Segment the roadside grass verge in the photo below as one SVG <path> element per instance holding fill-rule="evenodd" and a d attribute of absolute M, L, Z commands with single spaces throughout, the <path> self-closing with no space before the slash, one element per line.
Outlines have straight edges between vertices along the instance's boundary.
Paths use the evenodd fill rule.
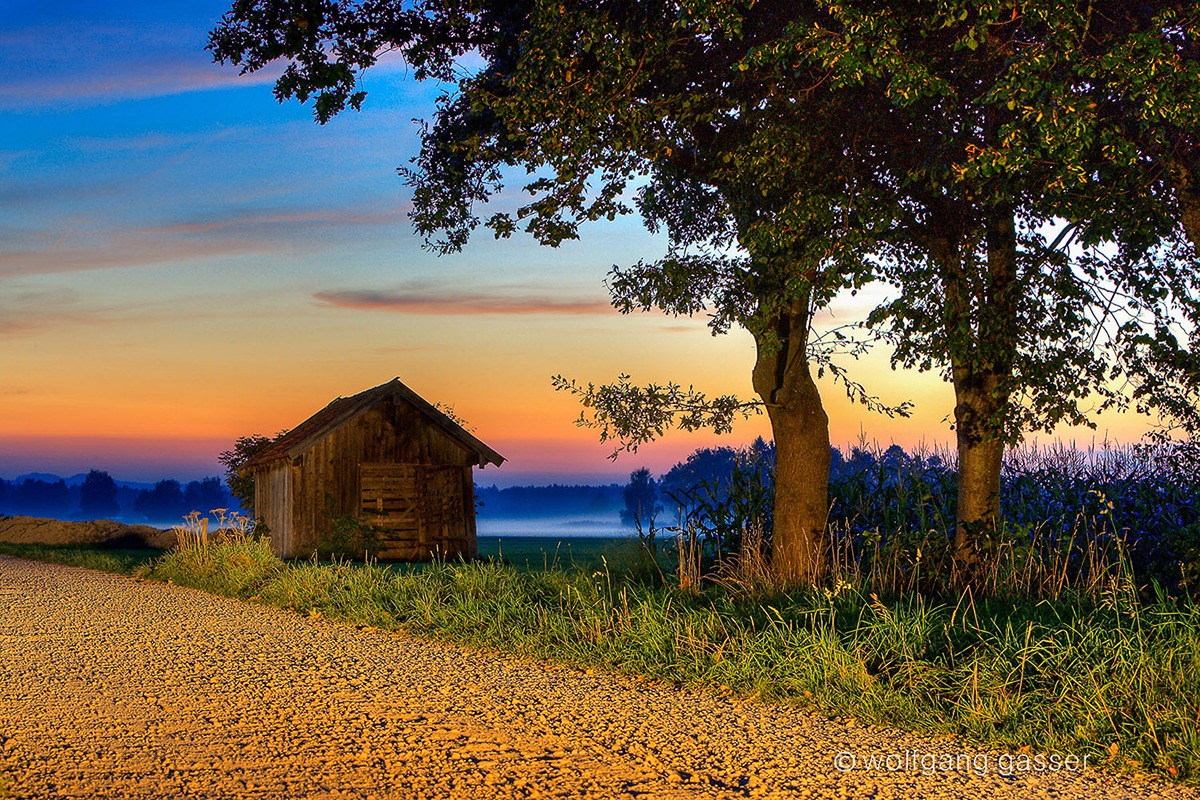
<path fill-rule="evenodd" d="M 403 571 L 346 562 L 279 561 L 264 541 L 248 539 L 169 553 L 138 571 L 141 575 L 336 620 L 591 667 L 766 700 L 794 702 L 823 713 L 925 732 L 960 734 L 979 745 L 1090 757 L 1089 764 L 1153 772 L 1194 784 L 1200 775 L 1200 606 L 1189 600 L 1139 601 L 1136 595 L 1033 601 L 987 599 L 929 603 L 916 596 L 885 602 L 842 581 L 830 589 L 750 598 L 713 585 L 694 592 L 634 581 L 609 568 L 520 570 L 497 563 L 439 564 Z"/>
<path fill-rule="evenodd" d="M 0 542 L 0 554 L 15 557 L 82 567 L 113 573 L 129 575 L 163 555 L 164 550 L 151 548 L 131 549 L 117 549 L 100 544 L 49 545 L 45 544 L 19 544 Z"/>

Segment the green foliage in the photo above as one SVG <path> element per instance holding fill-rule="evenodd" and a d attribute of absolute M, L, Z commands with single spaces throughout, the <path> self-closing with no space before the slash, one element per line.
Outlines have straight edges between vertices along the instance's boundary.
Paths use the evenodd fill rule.
<path fill-rule="evenodd" d="M 474 428 L 470 425 L 466 419 L 457 414 L 454 409 L 453 405 L 440 402 L 436 402 L 432 406 L 453 422 L 469 432 L 473 432 Z"/>
<path fill-rule="evenodd" d="M 616 383 L 598 386 L 590 382 L 585 386 L 558 374 L 551 379 L 555 391 L 565 391 L 577 397 L 584 409 L 575 423 L 580 426 L 598 429 L 601 443 L 615 438 L 620 444 L 609 457 L 615 459 L 622 450 L 636 453 L 639 447 L 660 437 L 671 427 L 692 431 L 708 428 L 718 434 L 729 433 L 735 420 L 761 414 L 761 403 L 744 402 L 732 395 L 723 395 L 710 399 L 690 385 L 686 390 L 674 382 L 663 385 L 651 384 L 643 388 L 630 383 L 629 376 L 621 374 Z"/>
<path fill-rule="evenodd" d="M 1003 462 L 1001 523 L 978 542 L 981 561 L 976 593 L 1055 599 L 1072 592 L 1096 599 L 1116 585 L 1132 584 L 1148 597 L 1158 590 L 1171 595 L 1196 594 L 1200 575 L 1200 479 L 1186 445 L 1123 446 L 1106 443 L 1082 449 L 1059 445 L 1011 449 Z M 953 451 L 882 447 L 864 442 L 846 452 L 835 448 L 831 457 L 829 539 L 834 556 L 834 575 L 852 572 L 867 590 L 890 598 L 918 592 L 932 598 L 946 591 L 952 577 L 950 542 L 955 522 L 957 468 Z M 751 530 L 770 547 L 774 446 L 760 441 L 742 451 L 727 447 L 699 449 L 664 475 L 659 485 L 673 519 L 664 530 L 694 534 L 703 546 L 702 573 L 713 580 L 726 580 L 726 560 L 743 558 L 741 535 Z"/>
<path fill-rule="evenodd" d="M 218 457 L 218 461 L 226 467 L 225 477 L 228 488 L 244 510 L 252 517 L 254 516 L 254 475 L 241 471 L 244 464 L 267 447 L 287 431 L 281 431 L 274 437 L 269 437 L 259 434 L 239 437 L 231 450 L 223 451 Z"/>
<path fill-rule="evenodd" d="M 155 561 L 138 569 L 136 575 L 235 597 L 247 598 L 257 595 L 264 585 L 282 571 L 283 563 L 273 554 L 269 540 L 250 537 L 220 540 L 202 547 L 189 547 L 170 551 Z"/>
<path fill-rule="evenodd" d="M 314 546 L 315 553 L 321 557 L 370 559 L 378 555 L 382 546 L 381 532 L 366 519 L 360 519 L 351 515 L 334 513 L 333 499 L 329 496 L 326 507 L 327 530 L 317 541 Z"/>
<path fill-rule="evenodd" d="M 727 469 L 683 484 L 678 475 L 672 482 L 673 486 L 668 495 L 677 514 L 678 527 L 701 537 L 705 556 L 703 569 L 710 569 L 725 558 L 738 555 L 742 548 L 743 534 L 753 529 L 762 538 L 761 545 L 769 554 L 772 536 L 774 504 L 774 447 L 759 439 L 752 446 L 732 451 Z M 704 458 L 702 453 L 693 454 L 698 465 Z"/>
<path fill-rule="evenodd" d="M 19 544 L 0 542 L 0 554 L 15 557 L 81 567 L 119 574 L 132 574 L 161 555 L 162 550 L 147 548 L 142 544 L 136 547 L 119 548 L 109 544 L 83 544 L 65 545 Z"/>

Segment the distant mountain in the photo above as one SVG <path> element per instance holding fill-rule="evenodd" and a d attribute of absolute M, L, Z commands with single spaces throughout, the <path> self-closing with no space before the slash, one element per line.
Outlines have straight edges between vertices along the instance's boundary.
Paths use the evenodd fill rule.
<path fill-rule="evenodd" d="M 41 481 L 49 483 L 55 483 L 62 479 L 59 475 L 47 473 L 33 472 L 23 474 L 11 479 L 10 483 L 20 483 L 28 479 L 29 480 Z"/>

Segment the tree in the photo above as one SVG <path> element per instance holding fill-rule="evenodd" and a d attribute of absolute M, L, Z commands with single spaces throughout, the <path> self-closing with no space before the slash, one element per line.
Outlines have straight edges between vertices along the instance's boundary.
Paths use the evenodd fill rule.
<path fill-rule="evenodd" d="M 640 532 L 644 526 L 652 529 L 657 515 L 663 510 L 659 500 L 659 489 L 647 468 L 640 468 L 630 474 L 629 483 L 621 490 L 624 506 L 620 511 L 621 523 L 626 526 L 636 527 Z"/>
<path fill-rule="evenodd" d="M 134 510 L 144 516 L 151 521 L 163 521 L 181 518 L 190 510 L 186 506 L 181 485 L 177 480 L 165 479 L 157 482 L 153 488 L 139 492 L 134 503 Z"/>
<path fill-rule="evenodd" d="M 274 438 L 256 434 L 240 437 L 236 440 L 232 449 L 222 452 L 218 457 L 218 461 L 226 467 L 225 482 L 232 496 L 237 499 L 241 507 L 250 517 L 254 517 L 254 479 L 252 474 L 244 473 L 241 468 L 246 462 L 262 451 L 286 431 L 280 431 Z"/>
<path fill-rule="evenodd" d="M 440 100 L 433 124 L 423 129 L 421 154 L 405 174 L 414 190 L 415 227 L 439 253 L 458 251 L 481 222 L 501 238 L 522 229 L 547 246 L 577 237 L 581 224 L 639 210 L 650 230 L 665 229 L 670 244 L 665 258 L 613 271 L 608 285 L 621 312 L 657 308 L 672 314 L 708 313 L 714 334 L 739 325 L 753 334 L 758 352 L 752 376 L 757 404 L 728 395 L 712 398 L 677 385 L 637 387 L 623 375 L 614 386 L 583 386 L 556 376 L 555 387 L 578 393 L 593 416 L 580 417 L 631 450 L 674 425 L 727 432 L 736 416 L 765 407 L 778 451 L 773 567 L 785 582 L 813 582 L 826 570 L 825 533 L 830 442 L 826 415 L 815 379 L 827 369 L 858 399 L 894 414 L 848 378 L 830 357 L 841 347 L 862 351 L 843 336 L 818 339 L 813 316 L 839 291 L 859 286 L 871 276 L 861 245 L 898 210 L 887 188 L 854 161 L 861 132 L 883 122 L 863 113 L 853 92 L 821 92 L 824 76 L 769 46 L 788 35 L 792 3 L 544 2 L 371 3 L 247 0 L 235 3 L 209 40 L 214 58 L 254 71 L 279 58 L 289 62 L 274 91 L 279 98 L 311 99 L 319 122 L 365 100 L 356 78 L 386 50 L 399 50 L 418 79 L 435 78 L 456 87 Z M 478 210 L 501 189 L 505 170 L 520 166 L 535 176 L 524 188 L 533 198 L 514 213 L 499 211 L 482 222 Z M 817 127 L 840 142 L 814 149 L 808 135 Z M 465 56 L 482 58 L 484 67 L 468 75 L 458 66 Z"/>
<path fill-rule="evenodd" d="M 203 514 L 207 514 L 215 509 L 228 507 L 228 498 L 219 478 L 210 477 L 197 481 L 191 481 L 184 488 L 184 505 L 190 510 L 199 511 Z"/>
<path fill-rule="evenodd" d="M 70 511 L 70 492 L 64 480 L 49 482 L 38 479 L 26 478 L 19 484 L 11 485 L 11 506 L 14 513 L 23 515 L 58 518 L 66 518 Z"/>
<path fill-rule="evenodd" d="M 577 236 L 580 224 L 636 210 L 669 240 L 666 258 L 612 271 L 608 285 L 620 311 L 655 308 L 678 314 L 708 313 L 715 333 L 739 324 L 752 333 L 759 352 L 752 383 L 771 420 L 776 446 L 775 568 L 785 580 L 812 581 L 822 574 L 829 449 L 827 422 L 813 373 L 831 369 L 853 396 L 873 404 L 813 337 L 812 315 L 837 293 L 879 278 L 899 288 L 900 296 L 869 319 L 892 333 L 897 364 L 942 371 L 954 388 L 960 476 L 955 544 L 960 563 L 968 568 L 999 511 L 999 468 L 1005 445 L 1030 429 L 1091 422 L 1090 402 L 1195 416 L 1196 272 L 1177 233 L 1191 229 L 1197 115 L 1196 14 L 1187 2 L 997 3 L 993 0 L 721 3 L 717 2 L 454 2 L 414 6 L 261 2 L 239 2 L 212 37 L 213 54 L 253 70 L 279 57 L 292 62 L 276 86 L 277 96 L 314 99 L 318 121 L 364 101 L 355 79 L 386 48 L 400 49 L 417 75 L 451 82 L 412 171 L 416 226 L 442 253 L 458 250 L 480 223 L 507 237 L 520 227 L 547 245 Z M 584 397 L 587 421 L 631 448 L 673 425 L 722 429 L 751 405 L 729 396 L 712 399 L 676 385 L 637 387 L 624 376 L 608 387 L 556 382 Z M 531 170 L 530 201 L 516 212 L 476 216 L 513 166 Z M 485 66 L 470 75 L 457 71 L 456 58 L 479 55 Z M 840 340 L 853 355 L 860 343 Z"/>
<path fill-rule="evenodd" d="M 1159 15 L 1121 3 L 1006 5 L 986 2 L 919 4 L 843 4 L 798 38 L 795 46 L 829 71 L 830 82 L 858 90 L 866 103 L 887 109 L 891 125 L 873 144 L 909 212 L 910 222 L 883 239 L 881 276 L 903 290 L 900 297 L 871 315 L 872 324 L 891 323 L 896 362 L 910 367 L 943 369 L 955 390 L 954 422 L 959 450 L 958 523 L 954 542 L 960 566 L 973 564 L 977 540 L 991 531 L 999 514 L 1000 465 L 1005 446 L 1030 429 L 1051 429 L 1056 423 L 1093 424 L 1088 407 L 1128 406 L 1195 418 L 1198 310 L 1195 262 L 1180 240 L 1187 203 L 1140 141 L 1150 128 L 1158 140 L 1181 119 L 1196 130 L 1197 68 L 1178 69 L 1185 47 L 1171 40 L 1195 35 L 1195 14 L 1185 18 L 1178 3 L 1158 3 Z M 1129 93 L 1105 72 L 1139 73 L 1143 62 L 1127 57 L 1138 49 L 1154 51 L 1176 84 L 1169 114 L 1130 113 Z"/>
<path fill-rule="evenodd" d="M 93 519 L 109 517 L 119 514 L 120 510 L 117 500 L 118 487 L 108 472 L 91 469 L 80 486 L 79 509 L 84 518 Z"/>

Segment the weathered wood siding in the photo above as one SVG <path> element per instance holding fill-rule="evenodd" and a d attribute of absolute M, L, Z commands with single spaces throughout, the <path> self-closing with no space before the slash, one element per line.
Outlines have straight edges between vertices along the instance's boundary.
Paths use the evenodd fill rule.
<path fill-rule="evenodd" d="M 310 554 L 316 542 L 328 533 L 330 518 L 340 515 L 362 517 L 364 500 L 360 466 L 385 464 L 425 467 L 458 468 L 450 471 L 451 479 L 440 478 L 438 498 L 451 495 L 454 508 L 466 510 L 467 493 L 470 497 L 470 515 L 451 514 L 446 523 L 445 501 L 422 500 L 415 509 L 419 524 L 415 536 L 399 533 L 381 556 L 387 558 L 426 558 L 433 552 L 472 557 L 477 553 L 474 531 L 473 491 L 457 491 L 459 480 L 464 487 L 472 485 L 471 468 L 475 455 L 440 430 L 428 424 L 423 416 L 408 404 L 388 401 L 368 410 L 329 432 L 297 457 L 292 486 L 290 534 L 286 556 Z M 428 481 L 429 470 L 414 471 L 413 490 L 416 496 L 424 497 L 418 482 Z M 421 520 L 436 512 L 438 519 Z M 391 510 L 398 516 L 403 516 L 398 506 Z M 444 488 L 450 482 L 456 491 Z"/>
<path fill-rule="evenodd" d="M 469 472 L 469 467 L 407 464 L 364 464 L 360 465 L 360 518 L 380 530 L 382 541 L 380 557 L 387 559 L 427 559 L 432 557 L 455 558 L 461 555 L 472 555 L 468 525 L 463 502 L 463 475 Z"/>
<path fill-rule="evenodd" d="M 285 461 L 279 461 L 255 472 L 255 513 L 269 528 L 272 548 L 276 555 L 287 557 L 292 555 L 293 543 L 293 529 L 291 512 L 293 492 L 293 471 Z"/>

